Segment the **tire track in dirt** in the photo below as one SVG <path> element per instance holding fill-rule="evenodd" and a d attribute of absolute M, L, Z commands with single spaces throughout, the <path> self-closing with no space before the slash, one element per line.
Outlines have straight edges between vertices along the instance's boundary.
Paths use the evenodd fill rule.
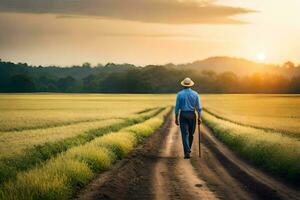
<path fill-rule="evenodd" d="M 225 167 L 223 162 L 219 159 L 216 156 L 211 150 L 211 149 L 207 147 L 206 140 L 206 134 L 208 133 L 203 134 L 203 131 L 201 134 L 203 135 L 202 140 L 205 139 L 202 142 L 202 155 L 200 159 L 198 157 L 198 134 L 195 134 L 195 138 L 194 145 L 192 151 L 192 155 L 191 162 L 193 166 L 196 170 L 199 176 L 203 178 L 208 183 L 208 187 L 212 190 L 215 191 L 220 199 L 241 200 L 245 200 L 258 199 L 258 197 L 248 191 L 247 187 L 239 183 L 228 171 Z"/>
<path fill-rule="evenodd" d="M 191 164 L 189 160 L 184 160 L 183 156 L 181 140 L 181 136 L 177 127 L 176 126 L 172 126 L 162 151 L 156 165 L 154 169 L 153 189 L 155 194 L 155 199 L 159 200 L 178 199 L 217 199 L 214 193 L 210 191 L 206 184 L 204 180 L 197 176 L 197 174 Z"/>
<path fill-rule="evenodd" d="M 209 129 L 205 125 L 202 128 L 204 147 L 213 156 L 205 157 L 201 160 L 202 162 L 197 164 L 194 160 L 193 162 L 195 167 L 199 169 L 198 172 L 204 172 L 200 168 L 207 166 L 212 170 L 214 170 L 214 175 L 217 175 L 220 170 L 224 169 L 223 177 L 228 177 L 222 179 L 222 182 L 214 180 L 210 177 L 203 173 L 201 175 L 206 178 L 212 183 L 216 186 L 216 190 L 224 194 L 228 198 L 234 194 L 236 195 L 229 199 L 237 199 L 235 197 L 239 197 L 238 199 L 242 199 L 243 196 L 238 196 L 241 187 L 248 195 L 248 199 L 259 199 L 263 200 L 268 199 L 272 199 L 300 200 L 300 192 L 296 188 L 274 178 L 251 165 L 248 161 L 244 160 L 237 155 L 215 137 Z M 227 181 L 226 186 L 222 186 L 222 183 Z M 216 159 L 212 163 L 209 158 Z M 218 161 L 221 165 L 215 165 Z M 231 188 L 238 190 L 227 190 Z M 225 187 L 229 184 L 232 187 Z"/>
<path fill-rule="evenodd" d="M 192 158 L 189 160 L 183 160 L 183 150 L 179 128 L 173 124 L 174 118 L 169 116 L 166 120 L 166 123 L 143 144 L 141 145 L 133 152 L 129 156 L 118 163 L 110 170 L 99 175 L 84 189 L 77 194 L 77 199 L 98 199 L 163 200 L 192 200 L 197 199 L 208 200 L 213 199 L 236 200 L 254 200 L 277 199 L 300 200 L 300 195 L 298 191 L 288 186 L 269 177 L 238 157 L 223 144 L 215 138 L 211 132 L 204 126 L 202 126 L 203 141 L 202 146 L 202 157 L 198 158 L 198 134 L 195 133 L 194 142 L 192 150 Z"/>

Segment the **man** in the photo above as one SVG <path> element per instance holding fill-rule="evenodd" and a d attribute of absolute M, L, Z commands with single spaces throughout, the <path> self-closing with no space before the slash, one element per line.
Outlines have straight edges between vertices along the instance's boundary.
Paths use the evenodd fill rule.
<path fill-rule="evenodd" d="M 193 141 L 193 136 L 195 131 L 196 125 L 196 116 L 195 111 L 197 112 L 198 116 L 198 123 L 200 126 L 201 120 L 200 118 L 202 109 L 199 98 L 198 93 L 191 89 L 191 88 L 194 84 L 194 83 L 190 78 L 185 78 L 181 83 L 181 84 L 184 88 L 177 94 L 175 112 L 176 118 L 175 122 L 177 126 L 178 125 L 180 124 L 180 128 L 182 137 L 182 141 L 184 150 L 184 156 L 185 160 L 190 158 L 191 149 Z M 178 120 L 178 115 L 179 117 L 179 123 Z"/>

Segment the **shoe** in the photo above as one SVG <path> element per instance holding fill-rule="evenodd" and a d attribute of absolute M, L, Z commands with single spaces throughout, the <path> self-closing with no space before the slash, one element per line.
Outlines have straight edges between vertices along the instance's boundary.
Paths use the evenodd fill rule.
<path fill-rule="evenodd" d="M 184 157 L 184 159 L 190 159 L 190 154 L 186 154 Z"/>

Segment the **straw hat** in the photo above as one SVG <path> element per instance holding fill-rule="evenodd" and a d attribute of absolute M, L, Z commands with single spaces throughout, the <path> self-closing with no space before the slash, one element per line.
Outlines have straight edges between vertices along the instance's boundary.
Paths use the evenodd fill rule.
<path fill-rule="evenodd" d="M 181 83 L 182 86 L 187 87 L 191 87 L 195 84 L 194 83 L 190 78 L 185 78 Z"/>

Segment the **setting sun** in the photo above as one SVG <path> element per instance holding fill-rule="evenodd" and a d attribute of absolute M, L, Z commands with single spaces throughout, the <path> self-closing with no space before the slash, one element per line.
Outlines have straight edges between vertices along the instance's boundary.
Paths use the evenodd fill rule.
<path fill-rule="evenodd" d="M 256 59 L 261 62 L 264 62 L 266 60 L 266 56 L 265 53 L 261 52 L 260 52 L 256 55 Z"/>

